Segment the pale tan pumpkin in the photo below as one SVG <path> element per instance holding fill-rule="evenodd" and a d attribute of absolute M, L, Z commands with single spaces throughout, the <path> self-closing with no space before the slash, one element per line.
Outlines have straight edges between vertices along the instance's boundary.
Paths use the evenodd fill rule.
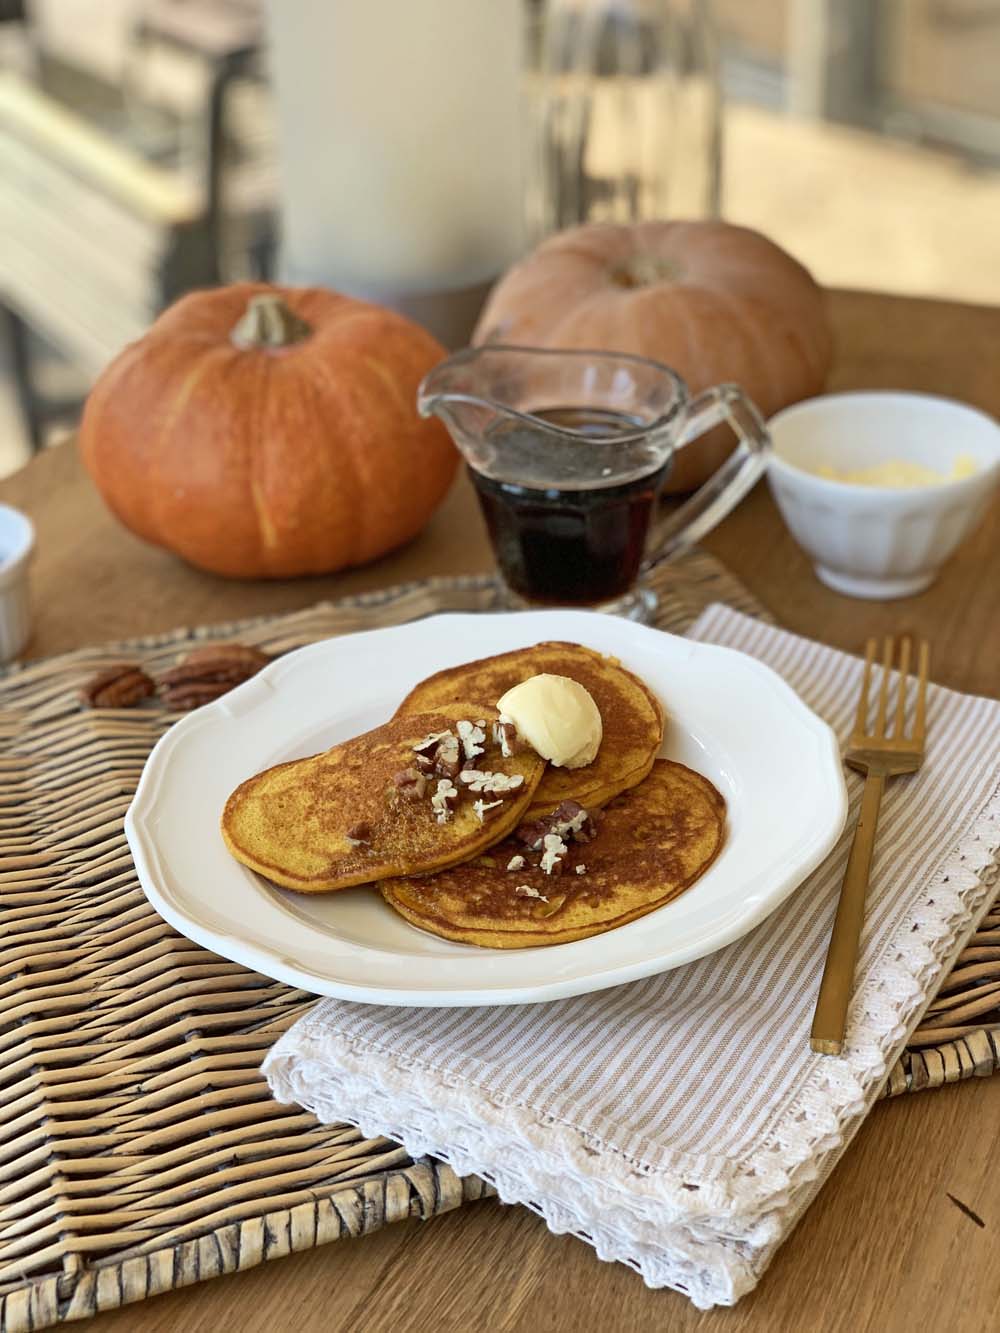
<path fill-rule="evenodd" d="M 766 416 L 822 389 L 831 361 L 832 341 L 822 292 L 805 268 L 760 233 L 721 222 L 652 221 L 633 225 L 591 224 L 555 234 L 510 269 L 494 287 L 478 323 L 473 339 L 543 347 L 602 349 L 643 355 L 668 364 L 683 377 L 692 393 L 721 382 L 740 383 Z M 679 456 L 667 490 L 686 490 L 702 482 L 734 446 L 732 436 L 717 430 Z"/>
<path fill-rule="evenodd" d="M 394 312 L 321 289 L 287 288 L 245 283 L 188 294 L 161 315 L 144 337 L 126 349 L 101 375 L 86 404 L 79 437 L 83 460 L 108 505 L 133 532 L 204 569 L 228 576 L 272 578 L 324 573 L 371 560 L 418 534 L 446 492 L 457 467 L 457 454 L 441 422 L 420 419 L 416 407 L 417 384 L 446 353 L 428 332 Z"/>

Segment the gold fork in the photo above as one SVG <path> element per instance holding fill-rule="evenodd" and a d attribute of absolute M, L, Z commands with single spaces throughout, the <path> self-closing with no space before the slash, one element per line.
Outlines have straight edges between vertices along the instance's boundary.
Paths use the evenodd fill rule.
<path fill-rule="evenodd" d="M 814 1052 L 839 1055 L 844 1041 L 847 1010 L 852 992 L 879 809 L 886 780 L 892 776 L 914 772 L 923 761 L 926 724 L 925 713 L 930 651 L 927 641 L 919 642 L 916 704 L 912 731 L 904 736 L 907 694 L 912 640 L 906 635 L 901 644 L 895 718 L 891 737 L 887 733 L 890 676 L 894 654 L 894 638 L 885 638 L 881 679 L 874 730 L 868 730 L 869 695 L 877 646 L 875 638 L 868 641 L 860 696 L 854 726 L 845 755 L 845 763 L 867 774 L 861 806 L 846 870 L 811 1029 L 810 1044 Z"/>

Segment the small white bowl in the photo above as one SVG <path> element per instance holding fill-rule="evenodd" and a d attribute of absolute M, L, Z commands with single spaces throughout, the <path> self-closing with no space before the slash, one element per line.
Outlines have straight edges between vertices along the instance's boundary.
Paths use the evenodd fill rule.
<path fill-rule="evenodd" d="M 20 653 L 28 640 L 30 628 L 28 592 L 28 567 L 34 545 L 34 528 L 27 516 L 12 507 L 0 504 L 0 662 L 10 661 Z"/>
<path fill-rule="evenodd" d="M 992 417 L 956 401 L 914 392 L 853 392 L 827 395 L 801 402 L 776 414 L 768 424 L 773 446 L 767 472 L 772 493 L 793 536 L 813 559 L 817 576 L 834 590 L 855 597 L 886 599 L 910 596 L 930 586 L 944 562 L 983 517 L 1000 476 L 1000 427 Z M 926 465 L 946 477 L 960 459 L 972 459 L 975 473 L 931 485 L 906 488 L 849 483 L 816 475 L 824 465 L 841 473 L 899 460 Z"/>

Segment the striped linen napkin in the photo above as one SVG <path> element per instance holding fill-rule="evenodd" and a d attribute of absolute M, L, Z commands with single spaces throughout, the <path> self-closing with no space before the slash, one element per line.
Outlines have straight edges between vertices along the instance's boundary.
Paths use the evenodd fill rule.
<path fill-rule="evenodd" d="M 1000 840 L 1000 703 L 932 687 L 928 695 L 929 751 L 919 775 L 890 782 L 884 799 L 846 1054 L 837 1058 L 814 1055 L 807 1044 L 811 1016 L 861 790 L 860 778 L 849 776 L 853 810 L 843 839 L 831 857 L 766 921 L 734 945 L 674 971 L 611 990 L 541 1005 L 445 1010 L 373 1006 L 324 999 L 279 1040 L 263 1068 L 278 1100 L 302 1103 L 324 1121 L 345 1120 L 402 1142 L 413 1155 L 429 1153 L 494 1182 L 502 1200 L 538 1210 L 554 1231 L 578 1234 L 605 1259 L 629 1263 L 649 1284 L 683 1290 L 699 1308 L 733 1303 L 750 1290 L 857 1130 L 920 1015 L 993 897 Z M 860 683 L 861 662 L 715 604 L 692 625 L 691 636 L 745 651 L 773 667 L 846 739 Z"/>

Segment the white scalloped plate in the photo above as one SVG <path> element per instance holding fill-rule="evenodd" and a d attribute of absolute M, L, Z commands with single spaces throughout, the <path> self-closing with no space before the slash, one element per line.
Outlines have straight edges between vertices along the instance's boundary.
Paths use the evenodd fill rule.
<path fill-rule="evenodd" d="M 846 793 L 835 736 L 776 673 L 748 656 L 591 612 L 556 611 L 489 615 L 448 615 L 325 641 L 283 656 L 245 684 L 178 723 L 155 745 L 124 823 L 141 884 L 153 906 L 172 926 L 206 948 L 281 981 L 318 993 L 372 1003 L 442 1006 L 537 1002 L 598 990 L 676 967 L 732 942 L 763 920 L 832 850 L 846 819 Z M 572 640 L 619 658 L 661 696 L 668 718 L 662 753 L 707 775 L 723 792 L 728 808 L 724 849 L 701 879 L 679 898 L 633 923 L 586 940 L 543 948 L 492 951 L 440 940 L 406 923 L 370 888 L 301 896 L 275 887 L 231 858 L 219 833 L 219 817 L 228 794 L 245 778 L 277 762 L 308 755 L 383 722 L 414 683 L 438 669 L 548 639 Z"/>

